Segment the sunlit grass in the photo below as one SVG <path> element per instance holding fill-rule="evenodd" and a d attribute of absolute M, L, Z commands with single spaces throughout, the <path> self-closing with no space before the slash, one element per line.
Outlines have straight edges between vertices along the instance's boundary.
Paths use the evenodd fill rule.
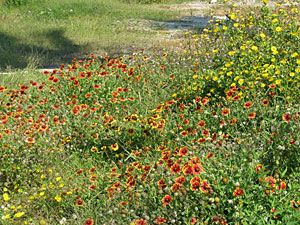
<path fill-rule="evenodd" d="M 76 55 L 81 55 L 87 52 L 93 52 L 104 53 L 104 52 L 121 54 L 129 49 L 133 49 L 149 47 L 156 40 L 155 36 L 151 33 L 140 30 L 132 29 L 127 21 L 132 20 L 140 20 L 144 19 L 161 21 L 173 18 L 177 15 L 176 11 L 163 10 L 159 5 L 128 4 L 121 1 L 101 1 L 97 0 L 83 1 L 75 1 L 71 0 L 59 1 L 49 1 L 46 0 L 30 2 L 24 6 L 7 8 L 2 6 L 0 10 L 1 14 L 0 38 L 1 44 L 0 65 L 3 70 L 8 66 L 22 68 L 26 67 L 28 63 L 32 63 L 31 56 L 40 60 L 35 62 L 39 66 L 47 66 L 56 65 L 64 60 L 69 61 Z"/>

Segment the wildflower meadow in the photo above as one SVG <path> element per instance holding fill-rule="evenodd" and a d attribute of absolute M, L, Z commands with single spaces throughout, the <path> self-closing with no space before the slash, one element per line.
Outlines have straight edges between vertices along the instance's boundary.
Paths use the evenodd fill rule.
<path fill-rule="evenodd" d="M 41 78 L 20 84 L 0 84 L 0 224 L 71 224 L 98 225 L 203 224 L 300 224 L 300 129 L 300 94 L 300 26 L 299 4 L 276 4 L 270 8 L 264 0 L 261 5 L 247 12 L 233 6 L 226 20 L 214 20 L 200 33 L 187 32 L 181 44 L 174 49 L 149 53 L 141 51 L 119 57 L 91 54 L 84 59 L 74 59 L 71 64 L 40 74 Z"/>

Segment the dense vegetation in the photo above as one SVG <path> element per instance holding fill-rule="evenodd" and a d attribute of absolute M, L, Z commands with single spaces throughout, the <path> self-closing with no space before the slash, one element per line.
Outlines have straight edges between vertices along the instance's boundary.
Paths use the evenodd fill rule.
<path fill-rule="evenodd" d="M 200 34 L 187 34 L 181 46 L 177 51 L 154 54 L 139 52 L 119 58 L 104 56 L 90 55 L 84 60 L 75 60 L 69 65 L 61 65 L 59 69 L 43 73 L 44 81 L 31 81 L 16 87 L 0 86 L 0 218 L 2 224 L 228 224 L 300 224 L 299 169 L 299 122 L 300 112 L 299 101 L 300 75 L 299 8 L 277 5 L 273 10 L 264 5 L 248 13 L 233 11 L 229 14 L 230 20 L 214 22 Z"/>

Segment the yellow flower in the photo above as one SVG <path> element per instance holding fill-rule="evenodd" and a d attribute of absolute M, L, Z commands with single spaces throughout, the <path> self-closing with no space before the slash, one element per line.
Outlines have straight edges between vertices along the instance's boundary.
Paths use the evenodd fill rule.
<path fill-rule="evenodd" d="M 23 216 L 24 216 L 25 213 L 23 212 L 17 212 L 14 216 L 15 218 L 19 218 Z"/>
<path fill-rule="evenodd" d="M 230 67 L 232 65 L 231 62 L 227 62 L 225 65 L 225 67 Z"/>
<path fill-rule="evenodd" d="M 263 3 L 266 4 L 270 1 L 268 0 L 262 0 Z"/>
<path fill-rule="evenodd" d="M 10 199 L 9 195 L 6 193 L 4 193 L 3 196 L 3 200 L 5 201 L 9 201 Z"/>
<path fill-rule="evenodd" d="M 54 199 L 58 202 L 61 202 L 62 200 L 61 196 L 57 195 L 56 195 Z"/>
<path fill-rule="evenodd" d="M 235 55 L 235 51 L 232 51 L 228 52 L 228 55 L 231 56 Z"/>
<path fill-rule="evenodd" d="M 271 49 L 271 51 L 274 51 L 272 52 L 277 51 L 277 47 L 276 46 L 272 46 Z"/>
<path fill-rule="evenodd" d="M 244 83 L 244 79 L 239 79 L 238 82 L 239 85 L 243 85 Z"/>
<path fill-rule="evenodd" d="M 119 147 L 117 143 L 111 145 L 111 150 L 116 151 L 120 148 Z"/>
<path fill-rule="evenodd" d="M 276 85 L 280 85 L 281 84 L 281 80 L 276 80 L 275 83 Z"/>
<path fill-rule="evenodd" d="M 294 72 L 290 72 L 289 75 L 289 76 L 294 77 L 295 75 L 295 73 Z"/>
<path fill-rule="evenodd" d="M 260 37 L 264 39 L 266 36 L 264 33 L 260 33 Z"/>
<path fill-rule="evenodd" d="M 277 23 L 278 21 L 278 19 L 276 18 L 272 20 L 272 23 Z"/>
<path fill-rule="evenodd" d="M 276 33 L 277 32 L 281 32 L 282 30 L 282 28 L 278 26 L 278 27 L 275 28 Z"/>
<path fill-rule="evenodd" d="M 258 47 L 257 46 L 253 46 L 250 48 L 254 51 L 258 51 Z"/>
<path fill-rule="evenodd" d="M 97 152 L 98 148 L 95 146 L 94 145 L 91 149 L 92 152 Z"/>
<path fill-rule="evenodd" d="M 214 30 L 214 33 L 218 33 L 220 29 L 218 28 L 220 27 L 216 27 Z"/>
<path fill-rule="evenodd" d="M 296 52 L 294 52 L 291 56 L 292 58 L 296 58 L 299 54 Z"/>
<path fill-rule="evenodd" d="M 230 71 L 226 73 L 227 76 L 231 76 L 233 72 L 231 71 Z"/>
<path fill-rule="evenodd" d="M 197 79 L 198 77 L 198 75 L 193 75 L 193 79 Z"/>
<path fill-rule="evenodd" d="M 11 215 L 9 214 L 5 214 L 3 219 L 6 220 L 11 218 Z"/>
<path fill-rule="evenodd" d="M 243 44 L 240 48 L 241 50 L 245 50 L 246 48 L 245 44 L 244 46 Z"/>
<path fill-rule="evenodd" d="M 38 195 L 43 196 L 45 195 L 45 192 L 39 192 L 41 193 Z"/>
<path fill-rule="evenodd" d="M 236 19 L 236 15 L 233 13 L 232 13 L 229 15 L 230 19 L 235 20 Z"/>
<path fill-rule="evenodd" d="M 285 60 L 287 59 L 283 59 L 279 62 L 284 65 L 285 65 L 287 61 Z"/>

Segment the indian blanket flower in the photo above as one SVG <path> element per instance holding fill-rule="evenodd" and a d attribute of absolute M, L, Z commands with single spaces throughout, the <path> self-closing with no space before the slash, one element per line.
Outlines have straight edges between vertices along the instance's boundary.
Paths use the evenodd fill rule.
<path fill-rule="evenodd" d="M 197 164 L 195 164 L 195 166 L 194 164 L 192 168 L 193 170 L 193 174 L 196 175 L 202 172 L 203 172 L 203 170 L 202 166 L 201 166 Z"/>
<path fill-rule="evenodd" d="M 167 222 L 167 219 L 166 219 L 162 217 L 157 217 L 155 220 L 155 224 L 162 224 Z"/>
<path fill-rule="evenodd" d="M 174 163 L 171 167 L 171 169 L 170 167 L 171 172 L 175 174 L 180 172 L 181 170 L 180 165 L 178 163 Z"/>
<path fill-rule="evenodd" d="M 83 206 L 84 202 L 81 198 L 77 198 L 75 202 L 75 205 L 78 206 Z"/>
<path fill-rule="evenodd" d="M 96 189 L 96 185 L 93 184 L 89 186 L 89 190 L 95 190 Z"/>
<path fill-rule="evenodd" d="M 255 119 L 256 117 L 256 113 L 254 112 L 252 112 L 248 114 L 248 118 L 251 119 Z"/>
<path fill-rule="evenodd" d="M 119 145 L 116 143 L 114 144 L 113 144 L 110 146 L 111 150 L 116 151 L 119 149 Z"/>
<path fill-rule="evenodd" d="M 32 137 L 28 137 L 26 140 L 27 143 L 30 144 L 34 144 L 35 143 L 35 139 Z"/>
<path fill-rule="evenodd" d="M 269 105 L 269 101 L 267 99 L 263 99 L 261 102 L 263 106 L 268 106 Z"/>
<path fill-rule="evenodd" d="M 187 179 L 183 176 L 180 176 L 176 178 L 175 181 L 176 183 L 183 184 L 186 180 Z"/>
<path fill-rule="evenodd" d="M 201 132 L 203 136 L 208 137 L 210 133 L 208 129 L 203 129 L 205 130 L 201 130 L 203 131 Z"/>
<path fill-rule="evenodd" d="M 200 127 L 204 127 L 206 125 L 205 121 L 201 120 L 198 122 L 198 126 Z"/>
<path fill-rule="evenodd" d="M 172 193 L 173 192 L 177 192 L 180 188 L 182 185 L 181 183 L 174 183 L 171 188 Z"/>
<path fill-rule="evenodd" d="M 182 137 L 186 137 L 188 134 L 188 132 L 186 131 L 182 131 L 181 133 Z"/>
<path fill-rule="evenodd" d="M 162 198 L 161 202 L 162 200 L 163 207 L 166 207 L 166 205 L 170 204 L 172 200 L 172 197 L 170 195 L 166 195 Z"/>
<path fill-rule="evenodd" d="M 97 175 L 96 174 L 92 174 L 89 178 L 90 183 L 91 182 L 95 182 L 97 179 Z"/>
<path fill-rule="evenodd" d="M 84 225 L 94 225 L 94 220 L 90 218 L 88 219 L 84 222 Z"/>
<path fill-rule="evenodd" d="M 207 180 L 204 180 L 201 182 L 200 189 L 203 193 L 208 193 L 211 189 L 211 187 Z"/>
<path fill-rule="evenodd" d="M 134 221 L 134 225 L 147 225 L 147 221 L 144 219 L 138 219 Z"/>
<path fill-rule="evenodd" d="M 206 97 L 201 100 L 201 104 L 204 106 L 205 105 L 209 102 L 209 99 Z"/>
<path fill-rule="evenodd" d="M 167 187 L 167 185 L 163 179 L 160 179 L 157 183 L 159 189 L 163 189 Z"/>
<path fill-rule="evenodd" d="M 213 157 L 215 155 L 211 152 L 208 152 L 207 156 L 206 154 L 206 159 L 209 159 Z"/>
<path fill-rule="evenodd" d="M 191 165 L 188 164 L 186 165 L 182 168 L 182 170 L 185 175 L 189 175 L 193 173 L 193 169 Z"/>
<path fill-rule="evenodd" d="M 196 176 L 194 177 L 190 180 L 190 184 L 194 183 L 195 182 L 201 183 L 200 182 L 200 178 Z"/>
<path fill-rule="evenodd" d="M 285 185 L 287 184 L 283 181 L 282 180 L 277 188 L 279 190 L 286 190 L 287 185 Z"/>
<path fill-rule="evenodd" d="M 286 113 L 282 115 L 283 122 L 284 120 L 287 124 L 288 123 L 292 120 L 292 115 L 288 113 Z"/>
<path fill-rule="evenodd" d="M 190 189 L 193 191 L 199 190 L 200 186 L 200 183 L 198 182 L 194 182 L 190 185 Z"/>
<path fill-rule="evenodd" d="M 236 187 L 233 193 L 233 196 L 236 197 L 243 196 L 245 194 L 243 189 L 238 186 L 239 187 Z"/>
<path fill-rule="evenodd" d="M 182 147 L 181 149 L 180 147 L 179 154 L 181 156 L 185 156 L 188 152 L 188 151 L 187 147 Z"/>
<path fill-rule="evenodd" d="M 98 148 L 95 146 L 94 145 L 91 149 L 92 152 L 97 152 Z"/>
<path fill-rule="evenodd" d="M 0 92 L 4 92 L 6 89 L 4 88 L 6 87 L 0 86 Z"/>
<path fill-rule="evenodd" d="M 222 115 L 224 116 L 228 116 L 230 113 L 231 112 L 229 108 L 223 108 L 221 112 Z"/>
<path fill-rule="evenodd" d="M 190 220 L 190 224 L 193 225 L 197 223 L 197 219 L 194 217 L 193 216 Z"/>
<path fill-rule="evenodd" d="M 251 107 L 252 106 L 252 102 L 250 101 L 248 101 L 244 103 L 244 108 L 247 109 Z"/>
<path fill-rule="evenodd" d="M 262 164 L 258 164 L 255 169 L 256 173 L 259 173 L 262 169 L 263 171 L 263 165 Z"/>
<path fill-rule="evenodd" d="M 274 177 L 270 176 L 265 178 L 265 182 L 269 184 L 270 187 L 274 188 L 276 183 L 276 179 Z"/>

